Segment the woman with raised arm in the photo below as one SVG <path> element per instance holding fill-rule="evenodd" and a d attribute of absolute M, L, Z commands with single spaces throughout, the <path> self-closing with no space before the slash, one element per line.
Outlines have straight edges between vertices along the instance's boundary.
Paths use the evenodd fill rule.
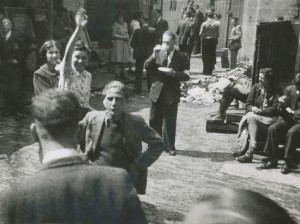
<path fill-rule="evenodd" d="M 76 28 L 69 41 L 68 42 L 63 59 L 59 67 L 60 77 L 59 84 L 59 88 L 73 92 L 79 100 L 81 108 L 81 115 L 79 116 L 84 116 L 90 109 L 89 103 L 90 97 L 92 75 L 88 72 L 85 69 L 88 64 L 88 62 L 91 52 L 89 48 L 85 45 L 83 41 L 79 40 L 80 35 L 85 27 L 87 23 L 88 19 L 86 15 L 86 10 L 80 9 L 76 14 L 75 18 L 76 24 Z"/>

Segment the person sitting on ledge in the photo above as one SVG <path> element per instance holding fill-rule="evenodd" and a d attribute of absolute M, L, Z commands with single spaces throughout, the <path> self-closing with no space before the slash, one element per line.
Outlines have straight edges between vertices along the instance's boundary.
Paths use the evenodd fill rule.
<path fill-rule="evenodd" d="M 245 155 L 242 155 L 236 158 L 237 161 L 241 163 L 247 163 L 252 162 L 254 152 L 255 152 L 258 147 L 258 134 L 264 130 L 267 127 L 276 122 L 278 113 L 277 111 L 278 99 L 280 92 L 276 86 L 275 81 L 275 76 L 270 68 L 265 68 L 260 70 L 259 77 L 259 83 L 255 84 L 252 88 L 248 96 L 246 104 L 246 108 L 247 114 L 241 119 L 239 130 L 241 130 L 246 127 L 248 130 L 250 142 L 249 147 Z"/>
<path fill-rule="evenodd" d="M 265 169 L 276 168 L 278 164 L 278 145 L 285 141 L 284 155 L 285 163 L 284 167 L 281 170 L 282 174 L 286 174 L 290 173 L 293 166 L 292 159 L 293 161 L 293 155 L 297 148 L 300 144 L 300 123 L 299 125 L 300 117 L 300 99 L 299 95 L 300 91 L 300 73 L 295 75 L 294 84 L 287 87 L 284 92 L 283 96 L 279 98 L 279 103 L 278 108 L 280 112 L 280 116 L 276 123 L 269 127 L 268 132 L 268 136 L 264 151 L 266 153 L 269 155 L 269 161 L 263 164 L 260 168 Z"/>

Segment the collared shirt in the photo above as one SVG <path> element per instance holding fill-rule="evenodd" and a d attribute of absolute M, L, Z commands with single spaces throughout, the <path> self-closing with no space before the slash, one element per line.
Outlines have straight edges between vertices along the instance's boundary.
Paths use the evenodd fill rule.
<path fill-rule="evenodd" d="M 214 19 L 208 18 L 207 21 L 202 24 L 199 35 L 203 37 L 204 38 L 213 38 L 217 39 L 219 36 L 219 26 Z"/>
<path fill-rule="evenodd" d="M 44 158 L 43 159 L 42 164 L 47 163 L 51 161 L 68 157 L 79 156 L 78 152 L 74 149 L 70 148 L 66 148 L 62 149 L 58 149 L 50 152 L 46 154 Z"/>

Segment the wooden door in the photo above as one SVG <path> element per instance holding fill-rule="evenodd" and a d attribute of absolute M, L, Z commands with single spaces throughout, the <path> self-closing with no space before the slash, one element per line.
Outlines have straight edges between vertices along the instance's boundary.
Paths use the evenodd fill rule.
<path fill-rule="evenodd" d="M 239 19 L 239 24 L 242 24 L 244 0 L 216 0 L 215 3 L 215 13 L 219 13 L 223 16 L 222 17 L 220 21 L 220 35 L 218 43 L 217 49 L 224 48 L 228 47 L 228 39 L 230 34 L 231 28 L 230 22 L 231 18 L 236 17 L 240 18 Z"/>

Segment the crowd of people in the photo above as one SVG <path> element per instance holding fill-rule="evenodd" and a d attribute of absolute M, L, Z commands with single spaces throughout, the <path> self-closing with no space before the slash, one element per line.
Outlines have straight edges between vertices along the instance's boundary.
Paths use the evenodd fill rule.
<path fill-rule="evenodd" d="M 146 194 L 148 168 L 157 160 L 164 151 L 171 156 L 176 156 L 176 129 L 177 115 L 181 92 L 180 83 L 189 80 L 190 58 L 193 51 L 199 54 L 201 45 L 204 68 L 203 74 L 212 75 L 216 61 L 216 48 L 218 41 L 221 15 L 210 11 L 204 16 L 198 6 L 194 9 L 192 0 L 183 11 L 176 34 L 168 30 L 168 22 L 161 17 L 161 11 L 156 9 L 156 19 L 152 28 L 147 17 L 136 14 L 129 27 L 121 12 L 116 15 L 117 20 L 112 26 L 112 44 L 111 61 L 114 66 L 115 80 L 108 83 L 102 91 L 104 111 L 94 110 L 90 105 L 92 75 L 86 69 L 91 52 L 84 42 L 78 39 L 89 21 L 85 9 L 79 9 L 75 16 L 75 27 L 63 54 L 60 42 L 53 40 L 46 41 L 39 50 L 44 63 L 34 74 L 33 82 L 35 95 L 32 101 L 32 112 L 34 120 L 30 128 L 31 133 L 39 148 L 39 157 L 42 167 L 38 173 L 1 193 L 0 200 L 0 219 L 7 223 L 140 223 L 147 223 L 140 201 L 137 194 Z M 260 168 L 268 169 L 277 167 L 279 157 L 278 152 L 278 145 L 285 140 L 285 164 L 281 171 L 284 175 L 290 172 L 293 166 L 293 154 L 298 146 L 300 110 L 299 96 L 300 86 L 300 74 L 296 75 L 294 85 L 287 87 L 283 95 L 279 89 L 271 69 L 265 68 L 260 71 L 259 82 L 252 87 L 250 91 L 242 91 L 236 83 L 225 90 L 216 119 L 224 120 L 226 110 L 234 98 L 238 99 L 246 103 L 247 113 L 240 123 L 240 135 L 247 131 L 250 144 L 244 145 L 242 150 L 235 154 L 237 161 L 243 163 L 251 162 L 258 147 L 259 132 L 265 128 L 268 132 L 264 151 L 270 156 Z M 187 216 L 185 223 L 190 224 L 203 222 L 210 223 L 217 223 L 221 220 L 231 223 L 295 223 L 288 213 L 274 202 L 257 193 L 243 190 L 229 190 L 225 193 L 209 197 L 200 202 Z M 128 91 L 125 83 L 125 66 L 128 65 L 131 51 L 136 60 L 135 81 L 135 93 L 141 93 L 143 68 L 145 68 L 148 79 L 150 106 L 149 126 L 142 117 L 126 113 Z M 1 42 L 1 74 L 6 73 L 13 77 L 18 75 L 18 44 L 14 41 L 12 32 L 5 35 L 11 42 Z M 229 39 L 230 61 L 230 69 L 235 68 L 238 51 L 241 47 L 241 29 L 236 18 L 232 18 L 233 28 Z M 7 105 L 17 106 L 18 92 L 10 88 L 10 83 L 0 81 L 6 88 Z M 11 27 L 10 19 L 2 19 L 2 27 Z M 147 150 L 142 150 L 142 142 L 148 145 Z M 175 48 L 177 33 L 179 50 Z"/>

